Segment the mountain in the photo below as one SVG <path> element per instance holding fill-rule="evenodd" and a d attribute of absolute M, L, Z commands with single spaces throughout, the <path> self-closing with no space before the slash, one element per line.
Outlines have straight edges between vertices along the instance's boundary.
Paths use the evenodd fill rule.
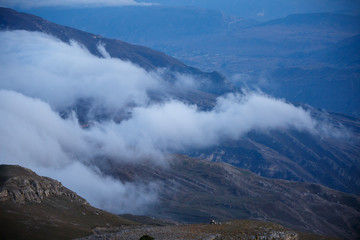
<path fill-rule="evenodd" d="M 359 107 L 360 97 L 360 84 L 359 57 L 360 41 L 359 34 L 342 40 L 322 50 L 311 52 L 300 57 L 296 60 L 297 64 L 293 63 L 292 66 L 283 66 L 273 70 L 268 77 L 268 85 L 263 87 L 265 90 L 277 96 L 282 97 L 294 102 L 308 103 L 308 104 L 337 112 L 347 113 L 358 116 L 360 111 Z"/>
<path fill-rule="evenodd" d="M 314 119 L 324 123 L 318 133 L 311 134 L 288 128 L 271 131 L 254 130 L 235 141 L 223 141 L 217 146 L 205 149 L 185 150 L 181 153 L 210 160 L 206 161 L 177 154 L 170 162 L 168 168 L 156 167 L 142 159 L 138 164 L 130 164 L 116 154 L 101 154 L 83 160 L 87 163 L 96 165 L 105 176 L 110 175 L 124 182 L 155 183 L 159 185 L 159 205 L 148 214 L 186 222 L 207 221 L 215 217 L 216 220 L 246 218 L 269 220 L 301 230 L 353 239 L 358 238 L 359 206 L 359 197 L 347 193 L 359 194 L 359 142 L 360 122 L 359 118 L 341 114 L 327 113 L 309 106 L 298 104 L 311 113 Z M 35 16 L 16 12 L 12 10 L 2 8 L 0 16 L 1 29 L 17 29 L 43 32 L 54 36 L 65 42 L 74 39 L 89 49 L 90 52 L 98 56 L 102 55 L 97 46 L 100 42 L 105 43 L 110 56 L 132 61 L 150 71 L 166 65 L 170 70 L 204 76 L 212 73 L 204 73 L 187 66 L 164 54 L 116 40 L 107 39 L 99 36 L 54 24 Z M 221 80 L 211 79 L 198 89 L 193 89 L 181 94 L 182 100 L 191 104 L 202 102 L 205 110 L 210 109 L 214 104 L 217 94 L 230 89 L 222 76 Z M 73 108 L 79 116 L 81 123 L 86 123 L 87 99 L 79 99 L 77 105 L 83 109 Z M 256 30 L 255 34 L 271 35 L 271 30 L 263 32 L 267 26 L 245 27 L 243 32 Z M 82 129 L 74 122 L 76 131 L 86 134 L 84 144 L 93 141 L 87 137 L 91 130 Z M 57 121 L 62 122 L 46 103 L 37 102 L 46 106 L 46 114 L 49 110 Z M 293 28 L 280 23 L 275 23 L 276 28 L 287 31 Z M 61 135 L 61 139 L 72 152 L 68 136 Z M 94 148 L 102 148 L 101 135 L 94 142 Z M 332 45 L 328 40 L 320 40 L 322 48 Z M 267 179 L 261 176 L 299 181 L 293 182 L 275 179 Z M 41 120 L 40 132 L 47 136 L 47 128 L 43 129 Z M 177 89 L 173 88 L 173 98 L 179 97 Z M 88 148 L 80 148 L 86 157 Z M 327 188 L 329 186 L 349 193 L 341 192 Z M 110 116 L 103 114 L 102 118 L 113 120 Z M 333 34 L 330 42 L 340 37 Z M 308 31 L 321 32 L 315 27 Z M 230 162 L 236 166 L 216 162 Z M 181 129 L 170 129 L 177 134 Z M 20 98 L 28 98 L 19 94 L 14 94 Z M 250 169 L 253 173 L 235 166 Z M 267 45 L 260 40 L 255 43 Z M 287 53 L 291 53 L 291 48 L 286 48 Z M 268 41 L 275 41 L 278 35 Z M 137 142 L 137 134 L 132 140 Z M 183 117 L 176 114 L 176 119 Z M 69 150 L 65 147 L 61 152 Z M 168 140 L 164 138 L 160 143 Z M 276 42 L 277 47 L 282 45 Z M 121 119 L 115 124 L 125 120 Z M 81 135 L 78 139 L 82 141 Z"/>
<path fill-rule="evenodd" d="M 58 181 L 45 177 L 41 177 L 29 169 L 13 165 L 0 165 L 0 234 L 2 239 L 49 239 L 49 235 L 53 239 L 71 239 L 92 234 L 97 229 L 124 226 L 124 225 L 131 226 L 138 224 L 137 223 L 99 209 L 93 207 L 84 199 L 65 187 Z"/>
<path fill-rule="evenodd" d="M 329 13 L 295 14 L 265 22 L 260 22 L 245 18 L 240 15 L 235 16 L 227 15 L 219 11 L 199 8 L 155 6 L 151 7 L 86 8 L 77 9 L 45 8 L 28 10 L 28 12 L 41 16 L 53 22 L 102 35 L 106 37 L 115 38 L 151 47 L 174 56 L 179 56 L 182 61 L 194 63 L 202 69 L 218 69 L 228 75 L 239 72 L 229 66 L 236 63 L 236 58 L 252 57 L 253 58 L 270 57 L 277 62 L 279 57 L 298 52 L 307 52 L 327 47 L 336 42 L 359 33 L 359 16 Z M 245 71 L 252 63 L 257 65 L 253 67 L 268 67 L 262 63 L 258 64 L 254 62 L 245 66 L 246 62 L 233 66 Z M 226 59 L 216 58 L 217 53 Z M 201 61 L 200 56 L 204 60 L 210 58 L 211 61 Z"/>
<path fill-rule="evenodd" d="M 31 13 L 49 20 L 56 23 L 99 34 L 110 38 L 123 39 L 129 42 L 141 42 L 147 46 L 152 43 L 167 42 L 166 46 L 172 41 L 188 39 L 189 42 L 193 37 L 204 36 L 211 36 L 234 26 L 241 27 L 247 27 L 256 24 L 258 21 L 232 16 L 226 15 L 220 11 L 203 9 L 204 8 L 152 6 L 153 7 L 113 7 L 69 9 L 48 8 L 32 9 Z"/>
<path fill-rule="evenodd" d="M 360 216 L 360 200 L 358 196 L 344 193 L 327 188 L 317 184 L 287 181 L 264 178 L 248 171 L 223 163 L 216 163 L 192 158 L 182 155 L 177 155 L 172 157 L 168 167 L 160 168 L 146 163 L 142 164 L 127 164 L 110 161 L 106 164 L 99 165 L 102 171 L 124 181 L 137 182 L 159 182 L 159 202 L 148 215 L 167 218 L 183 222 L 207 222 L 211 219 L 222 221 L 229 219 L 254 219 L 275 222 L 290 228 L 302 231 L 341 237 L 349 239 L 355 239 L 359 237 L 358 232 Z"/>
<path fill-rule="evenodd" d="M 0 8 L 0 29 L 5 30 L 16 30 L 39 31 L 53 36 L 65 42 L 69 42 L 70 40 L 74 40 L 84 46 L 93 54 L 97 56 L 103 57 L 102 53 L 98 50 L 99 43 L 104 44 L 111 57 L 118 58 L 124 60 L 130 61 L 147 70 L 155 70 L 162 68 L 169 70 L 170 77 L 176 72 L 189 75 L 206 80 L 202 87 L 210 92 L 219 93 L 230 90 L 231 86 L 222 75 L 217 72 L 206 73 L 192 67 L 186 65 L 179 61 L 160 52 L 154 51 L 146 47 L 131 44 L 118 40 L 108 39 L 101 36 L 92 34 L 52 23 L 33 15 L 23 13 L 19 13 L 11 9 L 5 8 Z"/>
<path fill-rule="evenodd" d="M 350 136 L 342 138 L 335 137 L 328 135 L 332 130 L 325 132 L 323 136 L 315 136 L 308 133 L 290 130 L 284 131 L 271 131 L 264 133 L 253 131 L 239 141 L 228 141 L 222 142 L 219 146 L 206 149 L 198 150 L 188 154 L 192 156 L 203 158 L 211 161 L 222 162 L 226 162 L 239 167 L 247 169 L 262 176 L 266 177 L 296 181 L 317 183 L 342 191 L 358 194 L 360 193 L 360 180 L 359 176 L 360 168 L 359 162 L 360 150 L 360 140 L 358 135 L 360 128 L 359 119 L 350 118 L 343 115 L 330 115 L 328 119 L 334 119 L 341 127 L 337 130 L 341 134 L 346 134 L 346 129 L 350 129 Z"/>
<path fill-rule="evenodd" d="M 28 11 L 60 24 L 75 27 L 82 30 L 120 39 L 147 46 L 164 52 L 190 65 L 208 71 L 216 70 L 226 75 L 233 84 L 240 88 L 255 88 L 280 98 L 285 98 L 289 101 L 304 103 L 331 111 L 359 116 L 359 69 L 352 59 L 357 59 L 359 46 L 355 43 L 346 42 L 360 33 L 360 15 L 351 15 L 334 11 L 355 4 L 351 1 L 347 4 L 337 2 L 331 12 L 312 11 L 316 8 L 323 9 L 328 5 L 323 2 L 317 4 L 288 2 L 281 1 L 281 5 L 296 9 L 309 8 L 305 11 L 283 16 L 264 22 L 247 19 L 245 15 L 228 15 L 218 10 L 209 10 L 210 6 L 202 8 L 186 7 L 168 7 L 169 3 L 164 3 L 165 6 L 140 7 L 67 9 L 51 8 L 32 9 Z M 220 4 L 212 1 L 212 5 L 233 6 L 250 3 L 228 1 Z M 258 12 L 277 4 L 256 3 Z M 334 61 L 340 61 L 345 63 L 334 65 Z M 345 48 L 340 48 L 344 44 L 350 44 Z M 243 8 L 246 12 L 250 12 L 249 8 Z M 192 2 L 187 4 L 201 4 Z"/>
<path fill-rule="evenodd" d="M 216 236 L 225 239 L 231 239 L 236 236 L 242 239 L 253 239 L 257 237 L 276 237 L 280 239 L 311 239 L 317 238 L 328 239 L 334 239 L 318 235 L 300 232 L 285 228 L 277 224 L 259 221 L 228 221 L 221 225 L 198 224 L 194 225 L 180 225 L 167 221 L 138 216 L 126 216 L 137 220 L 136 222 L 111 214 L 91 206 L 82 198 L 55 180 L 45 177 L 41 177 L 29 169 L 13 165 L 0 165 L 0 208 L 2 213 L 0 217 L 0 232 L 2 239 L 48 239 L 50 234 L 52 239 L 70 239 L 81 237 L 81 239 L 138 239 L 145 234 L 149 234 L 157 239 L 176 239 L 186 236 L 186 239 L 197 239 L 201 236 L 210 238 Z M 139 225 L 139 222 L 145 223 L 147 225 Z M 87 237 L 90 234 L 95 234 Z"/>
<path fill-rule="evenodd" d="M 349 67 L 358 68 L 360 63 L 360 35 L 355 35 L 355 36 L 345 39 L 339 42 L 325 50 L 314 54 L 313 58 L 318 59 L 318 62 L 324 62 L 340 68 L 343 67 Z"/>

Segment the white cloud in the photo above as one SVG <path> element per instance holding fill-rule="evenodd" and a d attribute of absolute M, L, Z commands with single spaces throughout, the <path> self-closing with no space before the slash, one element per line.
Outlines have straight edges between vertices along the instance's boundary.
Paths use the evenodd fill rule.
<path fill-rule="evenodd" d="M 145 104 L 148 100 L 147 91 L 156 89 L 160 89 L 159 78 L 156 74 L 149 73 L 129 62 L 125 62 L 118 59 L 110 58 L 103 59 L 90 54 L 87 50 L 74 42 L 70 45 L 64 43 L 50 36 L 41 33 L 22 31 L 0 32 L 0 72 L 2 79 L 0 82 L 0 88 L 17 91 L 32 97 L 38 97 L 50 103 L 58 108 L 71 105 L 78 98 L 95 98 L 101 102 L 101 104 L 113 109 L 120 109 L 129 104 Z M 104 46 L 98 45 L 105 55 L 107 53 Z"/>
<path fill-rule="evenodd" d="M 123 183 L 109 176 L 102 175 L 96 168 L 87 166 L 79 162 L 75 162 L 60 169 L 49 168 L 33 167 L 33 170 L 39 174 L 49 176 L 60 181 L 65 186 L 71 187 L 71 190 L 78 193 L 93 205 L 111 212 L 119 214 L 126 213 L 139 214 L 143 214 L 150 210 L 151 206 L 157 202 L 158 185 L 154 183 L 147 184 L 147 185 L 135 183 Z"/>
<path fill-rule="evenodd" d="M 146 3 L 133 0 L 38 0 L 34 1 L 24 0 L 0 0 L 0 6 L 11 7 L 31 8 L 42 7 L 56 6 L 77 7 L 106 7 L 127 6 L 148 6 L 155 5 L 152 3 Z"/>
<path fill-rule="evenodd" d="M 260 131 L 294 128 L 303 131 L 316 132 L 316 123 L 306 111 L 281 100 L 257 93 L 231 94 L 219 97 L 213 110 L 202 111 L 195 105 L 189 105 L 177 100 L 158 102 L 149 101 L 148 91 L 166 91 L 165 82 L 157 74 L 148 72 L 130 63 L 111 58 L 106 51 L 106 46 L 98 45 L 106 58 L 100 58 L 92 55 L 85 49 L 75 43 L 69 45 L 44 34 L 24 31 L 0 32 L 0 163 L 20 164 L 38 170 L 41 174 L 56 178 L 97 206 L 121 213 L 125 209 L 138 214 L 142 209 L 156 200 L 157 186 L 122 183 L 110 177 L 101 175 L 92 164 L 96 161 L 96 166 L 101 166 L 100 159 L 109 158 L 115 161 L 135 161 L 152 160 L 148 164 L 163 164 L 167 154 L 182 152 L 192 148 L 211 147 L 227 139 L 239 139 L 251 130 Z M 89 129 L 81 129 L 75 115 L 63 120 L 57 110 L 72 104 L 76 99 L 90 97 L 107 109 L 120 110 L 130 105 L 127 110 L 131 112 L 127 120 L 116 123 L 111 120 L 93 123 Z M 178 80 L 193 86 L 192 80 L 185 76 Z M 140 198 L 138 193 L 143 194 L 144 203 Z M 89 189 L 87 182 L 96 187 Z M 124 201 L 115 202 L 123 197 Z"/>
<path fill-rule="evenodd" d="M 113 140 L 106 143 L 104 147 L 108 154 L 112 154 L 117 147 L 115 143 L 119 142 L 124 143 L 130 149 L 134 149 L 135 153 L 145 152 L 149 155 L 155 155 L 154 150 L 160 152 L 173 152 L 182 151 L 191 148 L 196 148 L 209 147 L 220 143 L 222 140 L 231 139 L 235 140 L 240 138 L 251 130 L 262 131 L 277 129 L 287 129 L 292 128 L 304 131 L 315 132 L 316 123 L 311 117 L 309 113 L 288 103 L 259 94 L 247 94 L 245 95 L 233 94 L 218 98 L 217 104 L 213 110 L 209 111 L 201 111 L 194 105 L 187 105 L 178 101 L 171 101 L 161 104 L 156 104 L 151 106 L 134 108 L 131 118 L 119 124 L 108 124 L 104 129 L 104 133 L 113 135 Z"/>
<path fill-rule="evenodd" d="M 0 90 L 0 164 L 18 164 L 32 169 L 39 174 L 51 177 L 61 181 L 64 185 L 82 196 L 95 206 L 117 213 L 142 213 L 157 200 L 156 184 L 151 183 L 147 185 L 131 183 L 123 183 L 108 176 L 104 176 L 88 163 L 98 155 L 93 139 L 97 136 L 92 136 L 80 127 L 76 119 L 72 118 L 66 120 L 59 117 L 57 113 L 52 110 L 49 105 L 38 99 L 33 99 L 12 91 Z"/>

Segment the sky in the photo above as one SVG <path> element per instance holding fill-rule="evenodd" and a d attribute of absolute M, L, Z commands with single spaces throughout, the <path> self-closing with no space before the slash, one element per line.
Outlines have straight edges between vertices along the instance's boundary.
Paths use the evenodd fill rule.
<path fill-rule="evenodd" d="M 284 17 L 290 14 L 324 12 L 333 12 L 353 14 L 360 14 L 360 2 L 357 0 L 319 0 L 315 1 L 309 0 L 259 0 L 255 1 L 251 0 L 225 0 L 221 1 L 217 0 L 138 0 L 54 0 L 40 0 L 36 1 L 20 0 L 0 0 L 0 6 L 22 9 L 27 9 L 43 7 L 82 7 L 111 7 L 134 6 L 152 6 L 191 7 L 204 8 L 221 11 L 229 15 L 237 16 L 259 20 L 266 20 Z"/>
<path fill-rule="evenodd" d="M 110 6 L 108 7 L 125 6 L 147 6 L 154 5 L 151 3 L 146 3 L 138 1 L 132 0 L 60 0 L 39 0 L 35 1 L 21 0 L 0 0 L 0 5 L 8 7 L 30 8 L 35 7 L 79 7 L 77 6 L 86 7 L 105 7 Z"/>
<path fill-rule="evenodd" d="M 133 213 L 140 214 L 157 201 L 159 186 L 155 183 L 125 183 L 103 174 L 98 168 L 103 158 L 121 162 L 146 162 L 160 168 L 167 167 L 167 158 L 170 154 L 219 145 L 223 140 L 238 140 L 250 131 L 265 132 L 278 129 L 292 129 L 317 134 L 319 123 L 311 117 L 310 112 L 295 106 L 281 99 L 277 99 L 258 92 L 245 92 L 226 94 L 217 98 L 215 108 L 206 111 L 201 110 L 195 105 L 182 102 L 172 98 L 160 102 L 152 101 L 149 92 L 153 91 L 168 92 L 166 81 L 158 71 L 148 72 L 134 64 L 109 57 L 104 44 L 97 45 L 103 53 L 103 58 L 92 55 L 87 49 L 75 42 L 67 44 L 42 33 L 22 31 L 5 31 L 0 33 L 0 104 L 0 162 L 8 164 L 19 164 L 32 169 L 37 173 L 57 179 L 96 206 L 117 213 Z M 79 99 L 89 99 L 110 112 L 117 112 L 126 109 L 130 113 L 129 117 L 119 122 L 110 117 L 104 120 L 92 122 L 90 128 L 82 128 L 75 112 L 71 112 L 67 118 L 60 117 L 60 111 L 69 108 Z M 177 81 L 193 81 L 180 76 Z"/>

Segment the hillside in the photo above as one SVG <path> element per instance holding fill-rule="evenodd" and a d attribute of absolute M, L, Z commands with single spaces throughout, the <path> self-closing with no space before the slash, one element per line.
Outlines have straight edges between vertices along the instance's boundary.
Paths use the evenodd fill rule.
<path fill-rule="evenodd" d="M 47 239 L 50 233 L 52 239 L 65 239 L 83 237 L 80 239 L 138 239 L 145 234 L 153 236 L 157 239 L 196 239 L 200 237 L 208 239 L 233 239 L 234 237 L 244 239 L 264 238 L 289 239 L 335 239 L 285 228 L 280 225 L 269 222 L 273 220 L 281 222 L 275 218 L 266 218 L 260 214 L 254 219 L 261 219 L 266 221 L 251 221 L 247 220 L 223 221 L 220 225 L 198 224 L 185 225 L 165 220 L 135 216 L 125 216 L 143 223 L 143 225 L 92 207 L 82 198 L 53 179 L 38 176 L 29 169 L 12 165 L 0 165 L 0 206 L 2 213 L 0 217 L 0 233 L 3 239 Z M 243 206 L 245 211 L 255 210 L 260 213 L 264 208 L 257 208 L 270 200 L 264 201 L 259 198 L 256 203 L 251 203 L 253 195 L 260 192 L 268 197 L 277 195 L 280 200 L 284 198 L 282 191 L 287 189 L 276 187 L 277 191 L 269 195 L 263 187 L 272 181 L 257 177 L 246 171 L 222 164 L 217 164 L 176 156 L 170 169 L 163 171 L 148 169 L 141 180 L 145 181 L 155 177 L 163 183 L 163 198 L 159 204 L 159 208 L 153 210 L 157 215 L 162 217 L 166 216 L 188 222 L 193 220 L 185 217 L 188 213 L 193 218 L 200 213 L 202 217 L 196 221 L 208 222 L 212 219 L 248 217 L 233 209 L 239 204 Z M 312 204 L 316 205 L 320 199 L 326 197 L 328 202 L 339 201 L 336 209 L 344 211 L 340 218 L 350 217 L 345 223 L 352 223 L 353 217 L 358 218 L 358 210 L 359 200 L 350 195 L 343 194 L 315 185 L 304 185 L 305 189 L 299 188 L 299 190 L 311 190 L 303 193 L 309 198 L 313 198 L 317 194 L 316 200 Z M 212 195 L 219 191 L 223 192 L 224 199 L 218 199 L 213 202 Z M 245 191 L 251 194 L 247 197 L 242 197 L 237 194 L 223 201 L 227 197 L 233 195 L 237 191 Z M 193 163 L 197 165 L 199 176 L 191 174 Z M 287 185 L 292 188 L 295 184 L 283 182 L 283 187 Z M 118 169 L 114 169 L 118 177 L 123 176 Z M 202 172 L 204 166 L 209 167 L 210 171 Z M 225 213 L 221 218 L 217 216 L 220 212 Z M 346 238 L 355 238 L 347 233 Z M 179 209 L 186 211 L 179 215 Z M 295 225 L 295 229 L 305 229 Z M 248 191 L 249 183 L 253 189 Z M 274 211 L 266 207 L 267 212 Z M 333 233 L 340 229 L 328 231 Z M 304 231 L 315 231 L 311 228 Z M 232 183 L 227 186 L 221 184 Z M 213 188 L 210 195 L 209 188 Z M 282 209 L 283 213 L 289 209 Z M 294 209 L 291 213 L 298 211 Z"/>
<path fill-rule="evenodd" d="M 84 199 L 65 187 L 58 181 L 45 177 L 41 177 L 29 169 L 13 165 L 0 165 L 0 234 L 2 239 L 49 239 L 49 235 L 53 239 L 70 239 L 88 235 L 94 233 L 95 227 L 106 228 L 117 227 L 127 225 L 136 225 L 137 223 L 93 207 Z"/>
<path fill-rule="evenodd" d="M 247 169 L 262 176 L 266 177 L 296 181 L 317 183 L 342 191 L 358 194 L 360 193 L 359 165 L 360 147 L 359 131 L 360 129 L 359 119 L 339 114 L 320 115 L 324 113 L 314 111 L 322 117 L 332 121 L 339 128 L 330 130 L 324 131 L 322 136 L 315 136 L 311 134 L 303 132 L 289 130 L 285 131 L 272 131 L 265 133 L 253 131 L 239 141 L 225 141 L 219 146 L 211 148 L 194 151 L 188 154 L 198 157 L 217 162 L 225 162 L 243 168 Z M 341 134 L 337 137 L 331 136 L 332 130 L 334 134 Z"/>
<path fill-rule="evenodd" d="M 158 217 L 167 218 L 183 222 L 207 222 L 213 219 L 220 221 L 231 219 L 255 219 L 274 222 L 302 231 L 335 236 L 342 238 L 355 239 L 359 237 L 357 230 L 359 226 L 360 212 L 360 200 L 358 196 L 347 194 L 327 188 L 317 184 L 307 183 L 302 183 L 264 178 L 245 170 L 223 163 L 215 163 L 178 155 L 173 157 L 168 167 L 160 168 L 155 166 L 151 167 L 147 164 L 121 164 L 109 161 L 107 165 L 101 164 L 102 171 L 124 181 L 145 182 L 156 182 L 160 187 L 159 192 L 160 200 L 157 206 L 147 213 L 148 215 Z"/>

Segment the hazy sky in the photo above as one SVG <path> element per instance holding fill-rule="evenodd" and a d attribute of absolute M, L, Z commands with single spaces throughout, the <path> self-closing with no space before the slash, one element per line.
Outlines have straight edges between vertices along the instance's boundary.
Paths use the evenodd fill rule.
<path fill-rule="evenodd" d="M 131 0 L 38 0 L 34 1 L 24 0 L 0 0 L 0 6 L 13 7 L 27 8 L 36 7 L 60 6 L 73 7 L 95 7 L 112 6 L 110 7 L 119 6 L 149 6 L 153 4 L 149 3 L 143 3 L 139 1 Z"/>
<path fill-rule="evenodd" d="M 356 0 L 298 0 L 259 0 L 255 1 L 251 0 L 184 0 L 181 1 L 177 0 L 105 0 L 42 0 L 35 1 L 20 0 L 0 0 L 0 6 L 12 7 L 14 8 L 25 9 L 41 7 L 110 7 L 133 6 L 151 6 L 155 5 L 170 6 L 184 6 L 204 8 L 218 10 L 230 15 L 234 15 L 247 18 L 251 18 L 259 20 L 267 20 L 275 18 L 283 17 L 290 14 L 303 13 L 326 12 L 332 12 L 356 14 L 360 14 L 360 1 Z"/>

